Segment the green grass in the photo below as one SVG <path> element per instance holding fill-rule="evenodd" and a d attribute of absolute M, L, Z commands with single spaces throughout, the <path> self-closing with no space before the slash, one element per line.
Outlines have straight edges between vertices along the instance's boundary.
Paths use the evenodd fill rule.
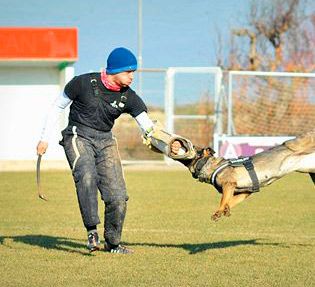
<path fill-rule="evenodd" d="M 210 221 L 210 216 L 219 203 L 220 195 L 209 185 L 196 182 L 186 171 L 127 171 L 126 178 L 130 198 L 123 236 L 124 243 L 135 250 L 135 254 L 128 256 L 98 252 L 91 255 L 85 250 L 86 233 L 83 228 L 70 172 L 46 172 L 42 174 L 42 185 L 49 202 L 37 199 L 34 173 L 0 173 L 0 286 L 174 286 L 315 286 L 314 268 L 315 264 L 315 189 L 308 175 L 293 174 L 282 179 L 247 200 L 232 210 L 232 216 L 215 223 Z M 103 207 L 100 203 L 100 214 L 103 219 Z"/>

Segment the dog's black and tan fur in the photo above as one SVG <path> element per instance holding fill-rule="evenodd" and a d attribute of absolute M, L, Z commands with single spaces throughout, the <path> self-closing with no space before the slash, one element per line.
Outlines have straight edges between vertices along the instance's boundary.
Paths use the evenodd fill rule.
<path fill-rule="evenodd" d="M 222 215 L 226 216 L 230 216 L 230 209 L 245 199 L 253 193 L 253 182 L 248 172 L 244 166 L 232 166 L 228 165 L 218 172 L 215 178 L 215 182 L 210 181 L 213 174 L 222 164 L 228 161 L 223 158 L 214 156 L 214 151 L 210 148 L 199 149 L 195 148 L 197 152 L 195 158 L 188 160 L 180 160 L 180 162 L 187 166 L 193 176 L 202 182 L 213 184 L 222 195 L 219 207 L 212 216 L 212 220 L 218 220 Z M 251 157 L 252 162 L 257 176 L 259 187 L 263 187 L 271 183 L 289 173 L 296 171 L 310 174 L 315 184 L 315 130 L 267 150 Z"/>

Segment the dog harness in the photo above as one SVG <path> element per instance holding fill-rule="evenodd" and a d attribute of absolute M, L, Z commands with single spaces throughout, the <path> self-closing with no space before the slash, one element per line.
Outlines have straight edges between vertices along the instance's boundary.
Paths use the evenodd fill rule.
<path fill-rule="evenodd" d="M 216 180 L 216 178 L 219 172 L 223 170 L 225 168 L 229 166 L 233 167 L 237 167 L 244 166 L 246 169 L 251 179 L 252 183 L 251 193 L 252 192 L 258 192 L 260 188 L 258 178 L 252 162 L 252 158 L 250 157 L 245 157 L 243 158 L 231 159 L 227 161 L 223 162 L 223 164 L 221 165 L 212 173 L 211 178 L 211 184 L 217 188 L 222 189 L 217 185 Z"/>

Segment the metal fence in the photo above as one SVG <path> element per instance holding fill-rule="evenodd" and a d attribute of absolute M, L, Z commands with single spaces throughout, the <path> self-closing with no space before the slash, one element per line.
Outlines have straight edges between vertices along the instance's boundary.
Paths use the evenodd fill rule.
<path fill-rule="evenodd" d="M 228 89 L 227 95 L 221 94 L 221 98 L 225 100 L 222 114 L 223 130 L 222 134 L 215 134 L 214 142 L 219 155 L 227 158 L 251 155 L 281 143 L 285 140 L 302 133 L 314 129 L 315 115 L 315 74 L 311 73 L 260 72 L 250 71 L 231 71 L 227 73 L 226 82 Z"/>
<path fill-rule="evenodd" d="M 191 139 L 194 144 L 202 146 L 209 145 L 214 145 L 213 138 L 214 133 L 221 133 L 222 126 L 220 93 L 221 89 L 222 73 L 220 68 L 216 67 L 172 67 L 167 69 L 142 69 L 137 72 L 142 75 L 135 78 L 133 87 L 138 94 L 142 97 L 149 109 L 149 115 L 151 119 L 156 119 L 162 123 L 167 131 L 176 133 Z M 118 121 L 115 127 L 114 132 L 118 140 L 120 148 L 121 156 L 124 161 L 155 160 L 164 160 L 162 155 L 153 153 L 141 144 L 141 138 L 139 129 L 134 121 L 129 117 L 122 117 Z"/>

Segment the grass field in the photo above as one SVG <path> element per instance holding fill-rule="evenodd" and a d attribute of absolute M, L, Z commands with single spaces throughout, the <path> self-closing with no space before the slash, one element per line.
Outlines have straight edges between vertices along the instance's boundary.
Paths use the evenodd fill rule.
<path fill-rule="evenodd" d="M 217 206 L 220 198 L 213 188 L 206 184 L 198 183 L 185 171 L 144 171 L 126 170 L 126 178 L 130 198 L 123 236 L 124 243 L 135 250 L 135 254 L 128 256 L 98 252 L 91 255 L 86 251 L 86 233 L 82 225 L 70 172 L 43 172 L 42 177 L 43 188 L 50 201 L 46 202 L 37 199 L 35 180 L 35 174 L 31 172 L 19 173 L 0 173 L 0 286 L 180 286 L 315 286 L 315 189 L 308 175 L 293 174 L 282 179 L 252 197 L 232 210 L 232 216 L 215 223 L 210 221 L 210 216 Z M 101 203 L 100 214 L 103 219 L 103 207 Z"/>

